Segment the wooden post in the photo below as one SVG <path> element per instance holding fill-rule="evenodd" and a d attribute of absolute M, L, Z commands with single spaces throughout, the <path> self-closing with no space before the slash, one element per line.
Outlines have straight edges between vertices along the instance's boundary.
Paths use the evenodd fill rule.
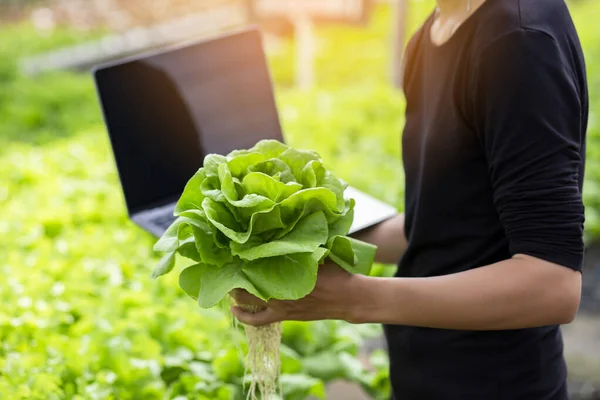
<path fill-rule="evenodd" d="M 314 83 L 314 52 L 315 42 L 313 28 L 313 23 L 308 15 L 300 12 L 295 14 L 292 19 L 294 25 L 296 42 L 296 83 L 299 88 L 305 90 L 310 89 Z"/>
<path fill-rule="evenodd" d="M 391 14 L 393 19 L 392 22 L 392 47 L 391 52 L 392 56 L 391 69 L 390 73 L 393 86 L 398 89 L 402 89 L 402 84 L 403 76 L 402 69 L 403 57 L 406 39 L 408 15 L 408 0 L 392 0 L 393 11 Z"/>

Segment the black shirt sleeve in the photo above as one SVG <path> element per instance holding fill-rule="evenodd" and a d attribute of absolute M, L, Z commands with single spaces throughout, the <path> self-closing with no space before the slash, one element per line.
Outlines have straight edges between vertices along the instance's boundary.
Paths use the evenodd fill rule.
<path fill-rule="evenodd" d="M 525 254 L 581 271 L 584 250 L 583 237 L 584 209 L 581 193 L 585 155 L 585 140 L 582 133 L 582 101 L 572 71 L 567 65 L 558 45 L 554 39 L 542 32 L 530 30 L 516 30 L 490 43 L 480 54 L 475 73 L 473 105 L 476 130 L 485 153 L 494 196 L 494 203 L 508 239 L 511 254 Z"/>

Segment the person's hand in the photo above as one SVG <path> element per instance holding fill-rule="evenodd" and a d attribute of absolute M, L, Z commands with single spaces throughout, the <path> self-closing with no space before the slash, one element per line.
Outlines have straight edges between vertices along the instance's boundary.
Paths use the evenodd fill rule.
<path fill-rule="evenodd" d="M 232 297 L 236 300 L 237 304 L 256 306 L 260 311 L 254 313 L 244 310 L 238 306 L 231 307 L 233 314 L 242 323 L 253 326 L 260 326 L 287 320 L 300 321 L 333 320 L 343 320 L 352 322 L 355 301 L 358 297 L 357 283 L 362 278 L 357 275 L 352 275 L 335 264 L 326 264 L 319 268 L 317 282 L 313 291 L 304 298 L 293 301 L 272 300 L 268 302 L 264 302 L 242 289 L 236 289 L 231 292 Z"/>

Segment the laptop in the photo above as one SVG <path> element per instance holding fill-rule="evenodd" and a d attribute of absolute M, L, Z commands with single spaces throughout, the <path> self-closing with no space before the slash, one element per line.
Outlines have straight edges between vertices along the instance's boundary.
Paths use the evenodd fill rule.
<path fill-rule="evenodd" d="M 260 32 L 255 26 L 194 42 L 132 56 L 95 67 L 92 71 L 102 112 L 112 148 L 129 217 L 136 225 L 159 238 L 174 220 L 174 207 L 187 182 L 202 165 L 205 156 L 210 153 L 226 154 L 233 150 L 249 148 L 262 139 L 273 139 L 285 142 L 279 117 L 270 74 Z M 397 215 L 396 208 L 350 186 L 344 195 L 356 200 L 355 216 L 350 233 L 355 233 Z"/>

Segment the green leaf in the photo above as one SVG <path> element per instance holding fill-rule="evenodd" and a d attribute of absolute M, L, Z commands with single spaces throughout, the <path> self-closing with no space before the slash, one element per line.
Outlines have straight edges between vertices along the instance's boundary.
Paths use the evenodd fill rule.
<path fill-rule="evenodd" d="M 305 374 L 282 374 L 280 377 L 281 386 L 283 389 L 283 394 L 285 399 L 305 399 L 309 397 L 320 399 L 326 399 L 326 392 L 324 383 L 320 380 Z"/>
<path fill-rule="evenodd" d="M 243 244 L 232 242 L 231 245 L 232 253 L 245 260 L 251 261 L 261 258 L 266 258 L 295 253 L 312 253 L 319 247 L 327 242 L 328 234 L 328 230 L 327 221 L 323 212 L 317 212 L 301 220 L 290 233 L 280 239 L 261 244 L 250 241 Z"/>
<path fill-rule="evenodd" d="M 225 196 L 221 189 L 221 185 L 218 176 L 208 176 L 202 183 L 200 187 L 203 196 L 212 200 L 216 202 L 225 202 Z"/>
<path fill-rule="evenodd" d="M 374 262 L 377 248 L 377 246 L 358 240 L 354 238 L 349 238 L 358 261 L 354 268 L 354 273 L 359 274 L 365 275 L 369 275 Z"/>
<path fill-rule="evenodd" d="M 218 176 L 218 170 L 219 166 L 227 161 L 227 158 L 224 156 L 216 154 L 208 154 L 204 160 L 203 166 L 207 177 L 211 177 Z"/>
<path fill-rule="evenodd" d="M 252 216 L 247 230 L 243 230 L 229 209 L 221 203 L 215 202 L 207 198 L 203 203 L 203 209 L 209 221 L 226 236 L 231 240 L 240 243 L 246 243 L 253 233 L 259 234 L 272 229 L 276 229 L 285 227 L 280 214 L 280 208 L 276 207 L 255 213 Z"/>
<path fill-rule="evenodd" d="M 290 147 L 281 154 L 279 158 L 287 164 L 291 169 L 296 179 L 296 181 L 300 181 L 302 177 L 302 171 L 307 164 L 312 161 L 320 161 L 319 155 L 313 151 L 301 150 Z"/>
<path fill-rule="evenodd" d="M 302 371 L 302 366 L 301 357 L 298 353 L 288 346 L 282 343 L 280 346 L 281 364 L 281 370 L 290 373 L 297 373 Z"/>
<path fill-rule="evenodd" d="M 155 250 L 162 252 L 176 252 L 185 257 L 200 262 L 221 266 L 233 259 L 232 255 L 227 244 L 220 246 L 220 242 L 217 238 L 217 230 L 213 228 L 212 231 L 204 212 L 200 210 L 189 210 L 182 213 L 183 216 L 179 217 L 168 229 L 155 245 Z"/>
<path fill-rule="evenodd" d="M 183 241 L 190 237 L 193 233 L 189 230 L 186 218 L 179 217 L 169 226 L 165 232 L 154 245 L 154 250 L 158 252 L 174 252 L 181 245 Z"/>
<path fill-rule="evenodd" d="M 181 272 L 179 280 L 181 288 L 191 297 L 198 300 L 199 305 L 204 308 L 213 307 L 226 297 L 233 289 L 238 288 L 244 289 L 262 300 L 267 301 L 271 298 L 293 300 L 304 297 L 315 288 L 318 266 L 318 262 L 327 250 L 319 247 L 313 254 L 302 253 L 255 260 L 247 263 L 239 262 L 232 262 L 220 268 L 204 264 L 196 264 L 185 269 Z M 295 282 L 291 286 L 289 282 Z"/>
<path fill-rule="evenodd" d="M 177 253 L 183 257 L 190 259 L 196 262 L 201 262 L 202 260 L 196 246 L 195 239 L 193 236 L 191 236 L 180 244 L 179 248 L 177 249 Z M 197 230 L 198 228 L 193 227 Z"/>
<path fill-rule="evenodd" d="M 348 184 L 335 177 L 333 173 L 326 170 L 322 180 L 318 182 L 318 186 L 326 188 L 333 192 L 336 196 L 337 202 L 337 210 L 341 212 L 345 207 L 346 201 L 344 197 L 344 193 L 348 185 Z"/>
<path fill-rule="evenodd" d="M 354 199 L 346 200 L 346 205 L 344 215 L 336 220 L 336 221 L 330 224 L 329 229 L 329 237 L 338 236 L 347 236 L 354 220 L 354 211 L 355 203 Z"/>
<path fill-rule="evenodd" d="M 339 358 L 344 369 L 344 378 L 349 381 L 360 381 L 361 376 L 365 375 L 366 371 L 364 366 L 360 360 L 350 354 L 346 352 L 339 353 Z"/>
<path fill-rule="evenodd" d="M 312 353 L 316 347 L 316 341 L 320 339 L 314 335 L 312 329 L 316 323 L 309 323 L 298 321 L 283 321 L 283 330 L 282 343 L 293 349 L 302 356 Z"/>
<path fill-rule="evenodd" d="M 218 170 L 219 178 L 221 185 L 221 190 L 225 198 L 230 202 L 234 202 L 239 200 L 237 190 L 236 190 L 232 175 L 226 163 L 224 163 L 219 165 Z"/>
<path fill-rule="evenodd" d="M 207 233 L 211 233 L 213 230 L 210 225 L 205 213 L 202 209 L 196 209 L 192 210 L 188 210 L 182 213 L 179 218 L 180 218 L 187 223 L 192 226 L 197 227 Z"/>
<path fill-rule="evenodd" d="M 205 382 L 216 382 L 217 380 L 216 376 L 213 374 L 211 366 L 207 363 L 195 361 L 189 363 L 189 368 L 191 372 Z"/>
<path fill-rule="evenodd" d="M 311 188 L 315 187 L 322 181 L 325 174 L 325 170 L 322 163 L 318 161 L 313 160 L 308 163 L 302 170 L 301 175 L 301 182 L 303 186 L 307 188 Z"/>
<path fill-rule="evenodd" d="M 173 252 L 178 248 L 179 244 L 179 238 L 178 234 L 179 230 L 179 225 L 181 224 L 181 220 L 178 219 L 171 224 L 159 239 L 154 245 L 153 250 L 159 252 Z"/>
<path fill-rule="evenodd" d="M 265 161 L 267 157 L 263 154 L 255 152 L 252 152 L 247 154 L 238 155 L 230 159 L 227 164 L 230 171 L 233 176 L 240 178 L 244 176 L 248 173 L 251 166 L 261 162 Z"/>
<path fill-rule="evenodd" d="M 249 281 L 242 268 L 244 264 L 239 263 L 231 263 L 220 268 L 214 266 L 203 264 L 197 264 L 189 267 L 183 270 L 180 275 L 179 282 L 182 289 L 191 297 L 198 300 L 199 305 L 203 308 L 210 308 L 216 305 L 222 300 L 235 288 L 241 288 L 260 298 L 265 298 L 266 296 L 259 292 L 251 282 Z"/>
<path fill-rule="evenodd" d="M 213 370 L 215 374 L 221 382 L 230 382 L 244 374 L 244 364 L 237 350 L 229 345 L 229 348 L 224 348 L 220 351 L 212 362 Z"/>
<path fill-rule="evenodd" d="M 282 219 L 281 212 L 279 207 L 275 206 L 272 210 L 266 210 L 255 213 L 251 218 L 250 225 L 250 231 L 258 235 L 268 231 L 273 230 L 284 228 L 285 224 Z"/>
<path fill-rule="evenodd" d="M 180 366 L 186 366 L 194 357 L 193 352 L 188 349 L 184 347 L 180 347 L 164 355 L 164 364 L 169 367 Z"/>
<path fill-rule="evenodd" d="M 215 268 L 215 267 L 203 264 L 197 264 L 188 267 L 182 270 L 179 277 L 179 283 L 182 290 L 190 297 L 196 300 L 199 296 L 202 273 L 208 268 Z"/>
<path fill-rule="evenodd" d="M 215 239 L 215 235 L 207 233 L 194 225 L 193 230 L 195 242 L 195 248 L 200 258 L 196 261 L 220 267 L 234 260 L 231 253 L 227 247 L 220 247 Z"/>
<path fill-rule="evenodd" d="M 284 183 L 293 182 L 297 182 L 290 167 L 286 163 L 281 160 L 277 159 L 270 159 L 254 165 L 250 168 L 250 172 L 261 172 L 274 178 Z"/>
<path fill-rule="evenodd" d="M 154 245 L 154 251 L 166 253 L 175 251 L 184 244 L 192 241 L 188 240 L 192 235 L 191 225 L 198 223 L 194 218 L 194 220 L 183 217 L 178 217 L 171 225 Z"/>
<path fill-rule="evenodd" d="M 260 141 L 254 146 L 249 150 L 253 152 L 258 152 L 262 154 L 267 158 L 277 158 L 290 147 L 283 143 L 279 141 L 271 139 L 266 139 Z"/>
<path fill-rule="evenodd" d="M 205 170 L 201 167 L 188 182 L 185 187 L 183 192 L 175 207 L 174 214 L 179 215 L 183 212 L 188 210 L 201 208 L 201 204 L 205 197 L 200 188 L 206 177 Z"/>
<path fill-rule="evenodd" d="M 253 193 L 268 198 L 274 202 L 278 202 L 289 197 L 295 193 L 302 189 L 302 185 L 295 182 L 284 183 L 276 180 L 272 177 L 261 172 L 251 172 L 243 178 L 242 185 L 247 193 Z"/>
<path fill-rule="evenodd" d="M 175 264 L 175 252 L 171 252 L 164 255 L 159 262 L 152 273 L 152 277 L 155 278 L 166 274 L 170 272 L 174 268 Z"/>
<path fill-rule="evenodd" d="M 320 353 L 312 355 L 303 359 L 302 361 L 304 370 L 312 376 L 326 381 L 330 381 L 344 377 L 344 367 L 338 355 L 335 353 L 329 351 L 325 351 Z"/>
<path fill-rule="evenodd" d="M 323 205 L 323 211 L 329 210 L 335 212 L 337 209 L 337 199 L 335 193 L 328 189 L 319 187 L 320 188 L 312 188 L 300 190 L 281 202 L 280 206 L 282 209 L 282 217 L 287 220 L 288 216 L 293 216 L 296 211 L 302 210 L 306 203 L 318 201 Z"/>
<path fill-rule="evenodd" d="M 264 294 L 261 298 L 266 301 L 272 298 L 276 299 L 295 300 L 302 298 L 309 294 L 315 287 L 319 263 L 323 255 L 327 250 L 323 248 L 319 248 L 313 253 L 302 253 L 285 255 L 276 257 L 259 259 L 247 263 L 244 269 L 245 276 L 253 283 L 257 290 Z"/>
<path fill-rule="evenodd" d="M 254 153 L 258 153 L 262 155 L 267 158 L 276 158 L 280 156 L 283 152 L 289 148 L 289 146 L 279 141 L 272 139 L 265 139 L 258 142 L 253 146 L 249 149 L 234 150 L 228 155 L 229 159 L 237 158 L 237 157 Z"/>
<path fill-rule="evenodd" d="M 328 255 L 333 261 L 341 267 L 354 274 L 354 269 L 358 262 L 358 258 L 355 253 L 349 238 L 345 236 L 335 236 L 329 240 L 328 245 L 330 252 Z"/>
<path fill-rule="evenodd" d="M 331 224 L 345 215 L 332 210 L 327 206 L 329 205 L 323 203 L 323 201 L 317 197 L 308 197 L 308 200 L 298 209 L 294 209 L 290 207 L 284 207 L 281 203 L 279 206 L 282 210 L 282 220 L 286 226 L 274 236 L 276 240 L 286 235 L 293 230 L 298 222 L 303 218 L 318 211 L 322 211 L 326 217 L 329 225 Z"/>
<path fill-rule="evenodd" d="M 373 265 L 377 247 L 373 245 L 350 237 L 342 236 L 335 236 L 329 240 L 328 245 L 330 252 L 328 255 L 334 262 L 351 273 L 367 275 L 369 274 Z"/>
<path fill-rule="evenodd" d="M 230 201 L 230 205 L 243 209 L 250 209 L 248 210 L 237 210 L 245 213 L 250 215 L 250 216 L 254 213 L 267 210 L 273 207 L 275 204 L 273 201 L 266 197 L 260 195 L 254 194 L 246 194 L 241 200 L 235 201 Z"/>
<path fill-rule="evenodd" d="M 369 358 L 369 364 L 373 366 L 374 368 L 378 369 L 387 370 L 389 367 L 389 357 L 386 351 L 382 350 L 377 350 L 372 353 L 371 354 Z"/>
<path fill-rule="evenodd" d="M 202 208 L 208 220 L 216 227 L 229 237 L 228 232 L 238 233 L 241 229 L 235 217 L 227 206 L 222 203 L 213 200 L 209 198 L 205 198 L 202 204 Z"/>

